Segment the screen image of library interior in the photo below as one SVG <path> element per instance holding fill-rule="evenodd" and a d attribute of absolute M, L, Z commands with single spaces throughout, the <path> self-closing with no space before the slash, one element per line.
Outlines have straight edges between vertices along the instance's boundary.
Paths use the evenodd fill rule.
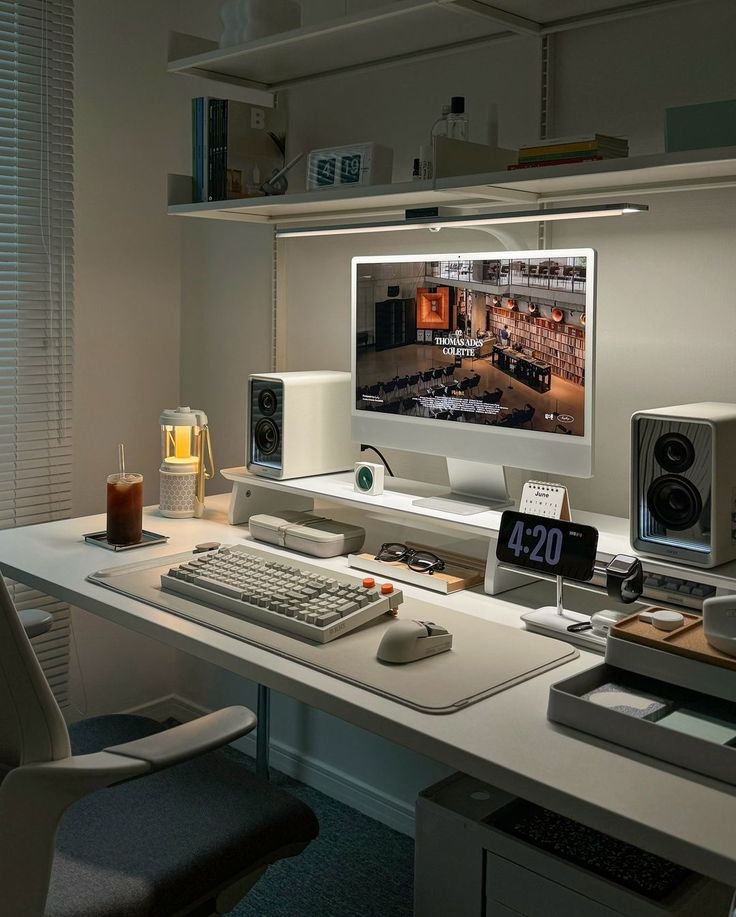
<path fill-rule="evenodd" d="M 492 425 L 560 434 L 584 435 L 586 312 L 586 257 L 546 257 L 542 251 L 540 256 L 526 259 L 367 263 L 357 264 L 356 313 L 356 409 L 420 418 Z"/>

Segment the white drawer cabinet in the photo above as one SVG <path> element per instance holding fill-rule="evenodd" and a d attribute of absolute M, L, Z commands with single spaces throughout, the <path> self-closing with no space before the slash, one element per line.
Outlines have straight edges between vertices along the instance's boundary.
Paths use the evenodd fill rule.
<path fill-rule="evenodd" d="M 457 774 L 421 792 L 416 804 L 415 900 L 414 917 L 729 917 L 730 889 L 705 877 L 692 875 L 661 901 L 654 901 L 575 863 L 561 858 L 508 833 L 492 822 L 505 807 L 515 802 L 514 797 L 464 775 Z M 610 841 L 603 836 L 597 840 L 605 853 Z M 568 828 L 573 835 L 578 827 Z"/>

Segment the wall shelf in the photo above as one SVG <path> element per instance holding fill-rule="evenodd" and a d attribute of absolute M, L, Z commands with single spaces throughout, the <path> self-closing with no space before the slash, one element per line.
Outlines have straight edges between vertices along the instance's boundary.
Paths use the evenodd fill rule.
<path fill-rule="evenodd" d="M 461 48 L 514 35 L 494 14 L 493 9 L 476 0 L 397 0 L 364 12 L 293 30 L 243 44 L 221 49 L 210 43 L 209 50 L 168 61 L 169 72 L 208 77 L 212 79 L 239 83 L 271 91 L 281 90 L 305 81 L 416 58 L 450 53 Z"/>
<path fill-rule="evenodd" d="M 540 38 L 545 35 L 603 23 L 629 16 L 653 13 L 696 0 L 628 0 L 617 5 L 613 0 L 557 0 L 554 6 L 555 19 L 545 19 L 552 5 L 540 0 L 504 0 L 502 10 L 494 0 L 384 0 L 384 4 L 365 11 L 221 49 L 215 42 L 180 35 L 171 43 L 168 72 L 198 76 L 273 92 L 308 81 L 435 57 L 513 37 Z"/>
<path fill-rule="evenodd" d="M 180 203 L 183 194 L 191 191 L 191 177 L 170 175 L 169 215 L 283 225 L 323 222 L 332 218 L 363 220 L 369 218 L 402 216 L 405 208 L 433 204 L 459 208 L 460 212 L 487 211 L 495 205 L 517 204 L 527 206 L 633 195 L 736 187 L 736 147 L 675 153 L 664 153 L 585 163 L 439 179 L 432 181 L 406 182 L 350 189 L 340 188 L 267 197 L 198 203 Z"/>

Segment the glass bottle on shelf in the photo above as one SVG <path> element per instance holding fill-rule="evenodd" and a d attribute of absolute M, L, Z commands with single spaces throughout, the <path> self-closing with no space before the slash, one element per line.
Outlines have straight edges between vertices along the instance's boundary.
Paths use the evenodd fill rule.
<path fill-rule="evenodd" d="M 442 114 L 434 123 L 430 131 L 430 137 L 433 138 L 439 136 L 449 136 L 448 131 L 448 120 L 451 110 L 451 105 L 442 105 Z"/>
<path fill-rule="evenodd" d="M 469 124 L 468 120 L 465 116 L 465 97 L 452 97 L 451 101 L 450 112 L 446 115 L 447 135 L 450 139 L 464 140 L 468 140 L 469 130 Z"/>

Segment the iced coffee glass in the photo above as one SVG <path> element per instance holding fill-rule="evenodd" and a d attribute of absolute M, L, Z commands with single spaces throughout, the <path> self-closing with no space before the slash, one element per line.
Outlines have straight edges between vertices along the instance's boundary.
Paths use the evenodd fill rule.
<path fill-rule="evenodd" d="M 125 546 L 139 543 L 142 538 L 143 478 L 142 474 L 130 473 L 116 473 L 107 476 L 107 540 L 111 545 Z"/>

